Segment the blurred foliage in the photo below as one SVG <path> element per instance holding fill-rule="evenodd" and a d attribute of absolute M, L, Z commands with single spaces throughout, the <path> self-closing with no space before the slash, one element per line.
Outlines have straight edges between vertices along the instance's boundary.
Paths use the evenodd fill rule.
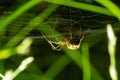
<path fill-rule="evenodd" d="M 18 75 L 16 76 L 14 80 L 32 80 L 30 79 L 39 80 L 83 80 L 81 79 L 88 80 L 102 80 L 109 80 L 111 79 L 109 73 L 109 63 L 110 65 L 109 55 L 107 49 L 107 39 L 106 26 L 108 23 L 112 24 L 114 30 L 116 34 L 118 39 L 117 42 L 118 43 L 116 47 L 116 59 L 118 75 L 120 74 L 119 63 L 120 60 L 119 55 L 119 33 L 120 29 L 119 16 L 120 9 L 118 8 L 119 4 L 115 5 L 114 3 L 119 2 L 117 1 L 112 2 L 108 0 L 94 0 L 95 1 L 89 0 L 80 0 L 82 1 L 74 0 L 70 1 L 66 0 L 43 0 L 45 1 L 39 0 L 29 0 L 31 1 L 23 0 L 5 0 L 0 2 L 0 49 L 1 47 L 0 56 L 4 54 L 7 49 L 7 55 L 8 54 L 10 54 L 6 57 L 1 59 L 0 62 L 0 73 L 4 75 L 7 70 L 11 69 L 16 70 L 20 65 L 23 59 L 29 56 L 33 56 L 35 60 L 23 71 Z M 70 38 L 70 30 L 74 39 L 80 39 L 81 33 L 84 35 L 84 39 L 82 42 L 80 49 L 73 51 L 75 50 L 69 50 L 65 45 L 61 51 L 54 51 L 49 44 L 44 38 L 41 34 L 41 32 L 49 39 L 53 41 L 60 41 L 67 38 Z M 33 41 L 32 45 L 31 45 L 29 54 L 23 55 L 18 54 L 15 50 L 23 41 L 26 37 L 30 37 L 34 40 Z M 106 6 L 105 2 L 103 1 L 106 1 L 111 4 L 110 6 Z M 111 11 L 111 7 L 115 9 Z M 26 52 L 27 49 L 24 48 Z M 8 51 L 8 50 L 14 50 L 12 51 Z M 86 68 L 87 70 L 89 72 L 86 72 Z M 102 4 L 103 6 L 100 5 Z"/>

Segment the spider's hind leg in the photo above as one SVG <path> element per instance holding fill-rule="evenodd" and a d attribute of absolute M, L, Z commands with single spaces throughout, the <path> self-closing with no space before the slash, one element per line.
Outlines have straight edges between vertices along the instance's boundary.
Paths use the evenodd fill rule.
<path fill-rule="evenodd" d="M 81 36 L 79 40 L 79 45 L 81 45 L 81 43 L 84 38 L 84 34 L 80 34 Z"/>

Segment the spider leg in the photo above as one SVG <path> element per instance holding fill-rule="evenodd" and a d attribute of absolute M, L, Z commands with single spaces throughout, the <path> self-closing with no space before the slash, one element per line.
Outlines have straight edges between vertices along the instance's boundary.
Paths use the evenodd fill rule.
<path fill-rule="evenodd" d="M 80 45 L 84 37 L 84 35 L 81 30 L 81 27 L 80 29 L 80 33 L 81 37 L 79 41 L 79 44 L 77 45 Z"/>
<path fill-rule="evenodd" d="M 72 33 L 70 29 L 70 39 L 72 39 Z"/>
<path fill-rule="evenodd" d="M 55 50 L 60 51 L 62 49 L 63 45 L 57 45 L 59 46 L 54 47 L 56 46 L 52 46 L 52 49 Z"/>
<path fill-rule="evenodd" d="M 60 44 L 60 42 L 56 42 L 49 40 L 47 40 L 54 44 Z"/>
<path fill-rule="evenodd" d="M 83 34 L 79 41 L 79 44 L 77 45 L 80 45 L 84 37 L 84 36 Z"/>
<path fill-rule="evenodd" d="M 52 47 L 53 50 L 56 50 L 60 51 L 61 50 L 63 45 L 60 44 L 60 42 L 54 42 L 48 39 L 47 38 L 42 32 L 41 32 L 43 36 L 46 40 Z M 57 46 L 56 46 L 52 44 L 57 44 Z"/>

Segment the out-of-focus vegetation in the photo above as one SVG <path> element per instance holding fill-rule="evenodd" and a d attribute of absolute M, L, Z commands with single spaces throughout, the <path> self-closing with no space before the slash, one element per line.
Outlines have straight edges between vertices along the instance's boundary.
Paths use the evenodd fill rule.
<path fill-rule="evenodd" d="M 120 27 L 119 29 L 120 23 L 119 24 L 120 16 L 120 10 L 118 6 L 120 6 L 119 1 L 103 0 L 64 0 L 29 0 L 31 1 L 23 0 L 5 0 L 0 2 L 0 76 L 1 80 L 58 80 L 111 80 L 109 79 L 118 80 L 120 72 L 119 67 L 119 46 L 120 48 L 119 41 L 119 35 Z M 84 37 L 79 49 L 75 50 L 69 50 L 65 44 L 61 51 L 57 51 L 53 50 L 49 43 L 45 40 L 41 32 L 49 39 L 54 42 L 58 42 L 67 38 L 70 38 L 71 35 L 76 40 L 81 38 L 82 34 Z M 115 33 L 113 40 L 117 40 L 116 45 L 110 45 L 112 42 L 109 37 L 111 34 L 112 30 L 106 28 L 107 24 L 111 24 L 113 29 Z M 107 33 L 108 35 L 108 41 L 107 38 Z"/>

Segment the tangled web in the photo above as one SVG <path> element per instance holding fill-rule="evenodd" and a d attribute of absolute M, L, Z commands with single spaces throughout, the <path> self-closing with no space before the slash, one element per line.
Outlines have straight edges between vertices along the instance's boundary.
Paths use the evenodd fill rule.
<path fill-rule="evenodd" d="M 49 16 L 48 17 L 45 21 L 51 25 L 52 25 L 53 29 L 55 29 L 61 33 L 68 36 L 70 35 L 70 32 L 75 35 L 80 35 L 78 34 L 82 31 L 83 32 L 87 30 L 95 30 L 103 28 L 107 25 L 105 24 L 112 23 L 116 22 L 116 19 L 113 18 L 102 14 L 99 14 L 83 10 L 70 7 L 63 6 L 59 6 L 56 11 L 55 11 Z M 37 15 L 30 14 L 26 14 L 21 16 L 20 17 L 9 25 L 7 30 L 5 31 L 7 31 L 6 36 L 7 34 L 7 38 L 10 38 L 16 35 L 16 33 L 17 33 L 21 30 L 22 30 L 24 26 L 28 24 L 30 19 L 32 19 Z M 30 34 L 27 35 L 33 38 L 38 39 L 43 38 L 42 35 L 41 37 L 39 32 L 40 31 L 38 31 L 34 29 Z M 57 36 L 57 34 L 54 35 Z M 85 34 L 87 34 L 86 32 Z M 2 21 L 2 18 L 1 19 Z"/>

